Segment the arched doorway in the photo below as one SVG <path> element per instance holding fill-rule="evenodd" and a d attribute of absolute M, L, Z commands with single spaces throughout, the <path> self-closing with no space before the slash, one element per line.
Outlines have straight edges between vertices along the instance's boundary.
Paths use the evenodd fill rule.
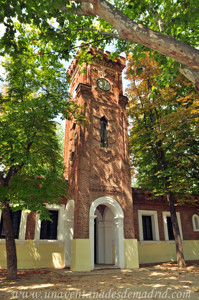
<path fill-rule="evenodd" d="M 96 209 L 95 213 L 96 217 L 95 219 L 94 242 L 94 263 L 97 264 L 114 264 L 115 262 L 115 241 L 114 220 L 114 216 L 110 208 L 104 205 L 99 205 Z"/>
<path fill-rule="evenodd" d="M 91 243 L 91 266 L 94 270 L 94 263 L 114 264 L 120 268 L 124 268 L 124 246 L 123 219 L 124 217 L 122 209 L 118 202 L 112 198 L 108 197 L 100 197 L 91 204 L 90 211 L 89 236 Z"/>

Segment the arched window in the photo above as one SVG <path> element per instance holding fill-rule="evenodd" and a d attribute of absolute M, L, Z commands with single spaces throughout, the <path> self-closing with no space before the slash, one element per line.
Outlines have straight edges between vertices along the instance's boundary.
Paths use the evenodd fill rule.
<path fill-rule="evenodd" d="M 101 147 L 103 147 L 107 148 L 108 146 L 108 141 L 107 126 L 107 121 L 105 117 L 102 117 L 100 120 L 101 129 L 100 133 L 101 137 Z"/>
<path fill-rule="evenodd" d="M 192 217 L 193 230 L 195 231 L 199 231 L 199 216 L 196 214 L 195 213 Z"/>

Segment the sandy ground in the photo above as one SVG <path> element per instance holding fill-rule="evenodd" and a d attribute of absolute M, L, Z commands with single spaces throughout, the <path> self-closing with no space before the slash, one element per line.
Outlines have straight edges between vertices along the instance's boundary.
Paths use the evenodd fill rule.
<path fill-rule="evenodd" d="M 19 270 L 18 280 L 9 283 L 6 279 L 6 270 L 0 270 L 0 300 L 15 299 L 103 299 L 189 299 L 194 300 L 199 299 L 199 264 L 191 264 L 184 269 L 180 269 L 174 264 L 166 263 L 158 265 L 143 267 L 135 270 L 103 269 L 97 270 L 87 273 L 72 272 L 66 269 L 59 270 L 51 269 L 23 270 Z"/>

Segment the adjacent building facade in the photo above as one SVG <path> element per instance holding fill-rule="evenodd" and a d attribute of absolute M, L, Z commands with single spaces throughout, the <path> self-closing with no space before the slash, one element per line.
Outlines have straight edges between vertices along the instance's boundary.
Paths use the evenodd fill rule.
<path fill-rule="evenodd" d="M 123 94 L 122 85 L 122 71 L 125 66 L 125 59 L 120 57 L 113 61 L 109 57 L 108 53 L 91 49 L 89 53 L 93 56 L 92 63 L 84 63 L 81 67 L 75 58 L 68 71 L 71 81 L 70 88 L 71 100 L 81 106 L 82 112 L 89 120 L 83 125 L 78 125 L 75 119 L 66 122 L 65 132 L 64 155 L 65 175 L 69 183 L 69 198 L 60 206 L 47 206 L 51 213 L 53 222 L 45 221 L 41 222 L 37 213 L 27 214 L 23 212 L 13 214 L 13 222 L 16 233 L 16 240 L 19 268 L 56 267 L 60 268 L 68 266 L 75 271 L 90 271 L 98 264 L 114 265 L 120 268 L 138 268 L 139 264 L 172 261 L 176 261 L 175 247 L 168 204 L 164 197 L 154 200 L 149 192 L 141 189 L 132 189 L 129 158 L 126 107 L 128 100 Z M 177 216 L 186 260 L 199 260 L 199 205 L 195 206 L 177 206 Z M 0 268 L 6 268 L 6 255 L 2 224 L 1 211 L 0 213 Z"/>

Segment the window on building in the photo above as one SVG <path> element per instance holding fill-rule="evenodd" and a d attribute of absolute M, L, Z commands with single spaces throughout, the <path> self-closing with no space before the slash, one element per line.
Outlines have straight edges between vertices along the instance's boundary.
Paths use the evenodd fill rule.
<path fill-rule="evenodd" d="M 108 146 L 108 140 L 107 125 L 107 121 L 105 117 L 102 117 L 100 120 L 101 132 L 100 130 L 101 140 L 101 147 L 103 147 L 107 148 Z"/>
<path fill-rule="evenodd" d="M 138 217 L 139 235 L 139 240 L 142 241 L 159 241 L 159 231 L 158 224 L 157 211 L 143 210 L 138 210 Z"/>
<path fill-rule="evenodd" d="M 153 240 L 152 225 L 152 223 L 151 216 L 142 216 L 143 233 L 143 239 L 146 240 Z"/>
<path fill-rule="evenodd" d="M 49 221 L 42 221 L 41 222 L 39 213 L 36 214 L 35 230 L 35 234 L 34 239 L 37 245 L 39 245 L 40 241 L 41 243 L 45 240 L 54 240 L 55 242 L 59 241 L 63 241 L 65 233 L 64 223 L 65 213 L 65 205 L 61 204 L 63 205 L 46 205 L 47 210 L 48 209 L 51 214 L 51 216 L 50 216 L 53 221 L 53 223 Z"/>
<path fill-rule="evenodd" d="M 174 240 L 174 236 L 173 231 L 171 217 L 169 216 L 167 216 L 167 224 L 168 236 L 169 240 Z"/>
<path fill-rule="evenodd" d="M 170 241 L 174 240 L 174 237 L 172 225 L 170 212 L 164 211 L 163 213 L 162 211 L 163 217 L 163 222 L 164 232 L 165 240 L 167 241 L 172 240 Z M 183 239 L 182 228 L 181 224 L 180 213 L 178 212 L 176 212 L 177 220 L 180 234 L 182 241 Z"/>
<path fill-rule="evenodd" d="M 40 239 L 44 239 L 55 240 L 57 239 L 57 235 L 58 217 L 58 211 L 56 210 L 49 210 L 50 214 L 50 218 L 52 219 L 52 222 L 48 220 L 44 220 L 41 222 Z"/>
<path fill-rule="evenodd" d="M 195 231 L 199 231 L 199 216 L 196 214 L 195 213 L 192 217 L 193 230 Z"/>
<path fill-rule="evenodd" d="M 13 226 L 14 234 L 15 239 L 18 239 L 19 238 L 19 234 L 21 218 L 21 212 L 22 214 L 21 210 L 15 212 L 11 211 L 11 217 Z M 5 233 L 3 227 L 3 217 L 1 214 L 0 230 L 0 238 L 5 238 Z"/>

